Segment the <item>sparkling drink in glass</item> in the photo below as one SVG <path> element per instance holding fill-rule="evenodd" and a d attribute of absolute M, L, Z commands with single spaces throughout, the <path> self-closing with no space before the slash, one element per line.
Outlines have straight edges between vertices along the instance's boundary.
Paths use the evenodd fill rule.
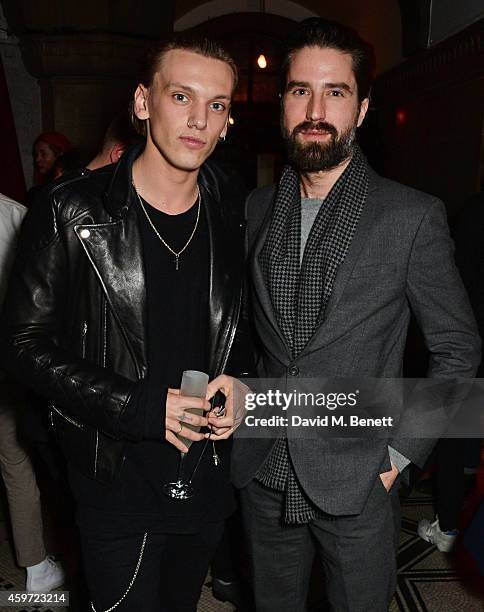
<path fill-rule="evenodd" d="M 187 370 L 183 372 L 180 390 L 181 395 L 201 398 L 205 400 L 209 377 L 206 373 L 194 370 Z M 191 479 L 187 482 L 183 477 L 183 469 L 186 453 L 181 452 L 180 455 L 177 480 L 164 485 L 163 490 L 166 495 L 174 499 L 183 500 L 189 499 L 194 496 L 194 491 L 191 485 Z M 202 409 L 191 408 L 185 411 L 202 416 L 205 411 Z M 184 437 L 179 435 L 178 437 L 189 449 L 193 441 Z M 199 431 L 200 427 L 185 423 L 182 427 L 191 429 L 193 431 Z"/>

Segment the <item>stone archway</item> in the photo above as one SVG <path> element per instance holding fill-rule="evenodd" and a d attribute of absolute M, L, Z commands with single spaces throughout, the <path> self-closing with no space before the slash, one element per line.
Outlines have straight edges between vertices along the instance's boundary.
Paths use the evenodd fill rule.
<path fill-rule="evenodd" d="M 215 156 L 222 165 L 227 164 L 236 167 L 250 187 L 271 183 L 277 175 L 284 157 L 280 132 L 280 102 L 279 98 L 280 86 L 280 67 L 283 46 L 288 34 L 294 27 L 296 22 L 286 17 L 271 14 L 255 12 L 227 14 L 202 22 L 192 30 L 219 41 L 235 60 L 239 70 L 239 86 L 235 95 L 232 107 L 232 117 L 235 123 L 230 127 L 227 142 L 216 149 Z M 261 53 L 267 58 L 267 68 L 260 68 L 256 60 Z"/>
<path fill-rule="evenodd" d="M 319 16 L 338 21 L 354 28 L 375 47 L 378 73 L 384 72 L 402 61 L 402 27 L 399 0 L 368 0 L 364 3 L 360 0 L 326 0 L 322 2 L 318 0 L 177 0 L 175 7 L 174 22 L 174 30 L 181 30 L 200 25 L 224 16 L 248 13 L 270 16 L 277 16 L 295 21 L 300 21 L 309 16 Z"/>
<path fill-rule="evenodd" d="M 299 21 L 308 17 L 317 16 L 317 13 L 304 7 L 299 3 L 289 0 L 268 0 L 265 2 L 241 0 L 232 0 L 228 2 L 225 0 L 209 0 L 192 8 L 175 20 L 174 27 L 175 31 L 183 30 L 195 27 L 208 20 L 212 20 L 219 17 L 236 13 L 260 13 L 260 7 L 264 8 L 264 13 L 268 15 L 276 15 L 288 19 Z"/>

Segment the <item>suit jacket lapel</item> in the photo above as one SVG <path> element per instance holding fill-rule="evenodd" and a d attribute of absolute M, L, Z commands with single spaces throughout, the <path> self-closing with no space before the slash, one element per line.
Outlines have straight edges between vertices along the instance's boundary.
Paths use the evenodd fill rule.
<path fill-rule="evenodd" d="M 317 327 L 311 339 L 301 353 L 301 355 L 313 351 L 316 347 L 320 347 L 330 341 L 333 333 L 338 330 L 332 329 L 332 315 L 336 310 L 339 303 L 342 298 L 347 284 L 351 277 L 354 268 L 360 258 L 361 251 L 369 238 L 373 226 L 376 211 L 371 200 L 371 193 L 375 188 L 373 181 L 374 173 L 369 169 L 370 182 L 367 200 L 364 206 L 354 235 L 346 257 L 339 268 L 335 279 L 331 296 L 326 309 L 326 314 L 325 321 Z"/>
<path fill-rule="evenodd" d="M 334 282 L 332 293 L 326 309 L 326 319 L 315 331 L 311 339 L 301 353 L 302 356 L 308 351 L 314 350 L 316 343 L 319 347 L 329 340 L 331 329 L 331 317 L 343 295 L 346 286 L 351 276 L 353 269 L 359 258 L 362 249 L 371 233 L 375 212 L 371 204 L 371 192 L 377 188 L 375 182 L 377 175 L 369 168 L 369 187 L 368 196 L 360 218 L 347 255 L 340 267 Z M 263 221 L 250 253 L 250 271 L 254 287 L 255 298 L 259 303 L 266 317 L 266 322 L 277 336 L 281 344 L 279 348 L 285 351 L 289 359 L 292 359 L 290 350 L 286 343 L 285 338 L 277 322 L 269 291 L 265 283 L 258 259 L 259 254 L 264 244 L 270 224 L 273 200 L 268 204 L 268 211 Z"/>
<path fill-rule="evenodd" d="M 289 349 L 284 335 L 278 324 L 269 290 L 266 284 L 259 261 L 259 255 L 264 245 L 271 221 L 273 204 L 273 198 L 272 198 L 265 216 L 251 250 L 249 254 L 250 270 L 250 274 L 254 290 L 254 297 L 258 302 L 266 318 L 267 323 L 279 339 L 280 343 L 279 349 L 287 353 L 288 360 L 292 359 L 290 347 Z"/>
<path fill-rule="evenodd" d="M 347 283 L 351 276 L 354 267 L 359 259 L 360 253 L 367 240 L 371 230 L 374 214 L 374 210 L 367 202 L 362 212 L 354 235 L 346 257 L 339 269 L 336 276 L 331 295 L 327 307 L 325 324 L 332 312 L 337 307 L 338 303 L 342 296 Z"/>

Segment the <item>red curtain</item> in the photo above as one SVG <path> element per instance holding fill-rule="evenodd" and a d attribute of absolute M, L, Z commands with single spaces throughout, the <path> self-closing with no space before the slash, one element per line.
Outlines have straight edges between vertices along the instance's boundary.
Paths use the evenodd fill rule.
<path fill-rule="evenodd" d="M 0 144 L 0 192 L 14 199 L 23 203 L 25 199 L 26 189 L 17 139 L 14 121 L 1 56 L 0 57 L 0 133 L 1 137 Z"/>

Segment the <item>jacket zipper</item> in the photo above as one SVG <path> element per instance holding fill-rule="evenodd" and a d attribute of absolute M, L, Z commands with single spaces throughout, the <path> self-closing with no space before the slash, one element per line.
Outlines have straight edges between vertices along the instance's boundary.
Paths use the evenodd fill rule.
<path fill-rule="evenodd" d="M 82 329 L 82 358 L 86 358 L 86 344 L 88 328 L 88 324 L 87 321 L 84 321 Z M 99 432 L 97 428 L 96 430 L 95 452 L 94 459 L 94 477 L 96 477 L 97 473 L 98 445 L 99 447 Z M 104 314 L 104 322 L 103 345 L 103 367 L 105 367 L 106 355 L 106 333 L 105 324 L 106 314 Z M 63 416 L 68 420 L 67 417 Z"/>
<path fill-rule="evenodd" d="M 80 429 L 84 430 L 85 426 L 72 418 L 68 416 L 59 409 L 53 404 L 50 404 L 51 412 L 51 422 L 53 426 L 52 411 L 54 411 L 59 415 L 66 421 Z"/>
<path fill-rule="evenodd" d="M 84 321 L 82 331 L 82 358 L 84 359 L 86 356 L 86 339 L 87 335 L 88 327 L 87 321 Z"/>
<path fill-rule="evenodd" d="M 104 369 L 106 366 L 107 344 L 107 302 L 105 296 L 103 299 L 103 342 L 102 365 Z M 97 476 L 98 452 L 99 448 L 99 430 L 96 429 L 95 453 L 94 460 L 94 478 L 98 477 Z"/>

